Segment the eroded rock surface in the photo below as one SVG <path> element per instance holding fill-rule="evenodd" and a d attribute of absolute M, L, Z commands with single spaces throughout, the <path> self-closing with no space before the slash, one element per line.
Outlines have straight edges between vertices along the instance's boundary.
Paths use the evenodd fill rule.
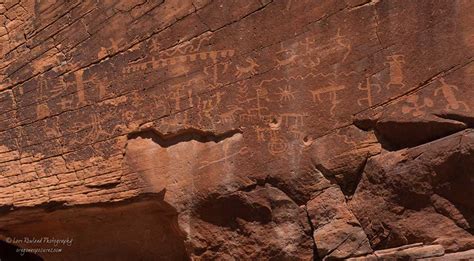
<path fill-rule="evenodd" d="M 74 243 L 63 248 L 61 253 L 33 253 L 31 259 L 62 260 L 106 259 L 181 260 L 306 260 L 410 258 L 472 258 L 473 239 L 474 107 L 474 1 L 331 0 L 327 1 L 263 0 L 185 0 L 167 1 L 111 0 L 106 1 L 0 0 L 0 241 L 0 259 L 6 259 L 16 249 L 35 248 L 34 244 L 11 238 L 38 237 L 73 237 Z"/>

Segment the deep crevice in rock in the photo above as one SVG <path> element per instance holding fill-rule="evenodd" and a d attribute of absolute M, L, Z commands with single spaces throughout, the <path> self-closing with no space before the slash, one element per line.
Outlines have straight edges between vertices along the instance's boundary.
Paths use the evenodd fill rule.
<path fill-rule="evenodd" d="M 203 143 L 209 142 L 213 142 L 217 143 L 226 139 L 232 137 L 237 134 L 242 134 L 243 132 L 239 129 L 233 129 L 220 134 L 216 134 L 209 131 L 205 131 L 193 128 L 186 128 L 188 129 L 183 129 L 175 133 L 167 134 L 163 134 L 155 129 L 147 129 L 139 132 L 135 132 L 128 135 L 128 139 L 135 139 L 139 137 L 152 139 L 156 143 L 165 148 L 175 145 L 182 142 L 187 142 L 193 140 Z"/>
<path fill-rule="evenodd" d="M 390 121 L 386 121 L 378 119 L 353 119 L 353 125 L 363 131 L 369 131 L 373 130 L 378 142 L 381 144 L 382 148 L 388 151 L 395 151 L 406 148 L 411 148 L 435 141 L 465 130 L 474 127 L 474 117 L 457 114 L 433 114 L 434 116 L 448 121 L 437 121 L 433 120 L 427 121 L 398 121 L 395 119 Z"/>
<path fill-rule="evenodd" d="M 315 229 L 308 212 L 307 209 L 307 205 L 305 205 L 304 209 L 307 219 L 308 222 L 311 230 L 311 235 L 310 235 L 312 239 L 313 245 L 313 260 L 315 261 L 322 260 L 319 256 L 317 246 L 313 236 Z"/>

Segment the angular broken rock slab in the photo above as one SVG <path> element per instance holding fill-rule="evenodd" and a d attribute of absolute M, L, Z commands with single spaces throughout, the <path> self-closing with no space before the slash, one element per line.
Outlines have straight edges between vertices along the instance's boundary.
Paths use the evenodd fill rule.
<path fill-rule="evenodd" d="M 341 188 L 346 195 L 354 192 L 362 171 L 368 158 L 381 152 L 381 146 L 376 137 L 373 131 L 364 131 L 352 125 L 314 140 L 311 146 L 311 159 L 316 168 L 321 171 L 326 178 L 336 182 Z"/>
<path fill-rule="evenodd" d="M 474 247 L 474 236 L 469 232 L 472 228 L 474 215 L 473 216 L 474 180 L 474 131 L 466 130 L 420 146 L 392 152 L 386 152 L 369 159 L 365 169 L 360 183 L 352 199 L 349 203 L 350 208 L 362 225 L 374 249 L 381 249 L 419 242 L 426 244 L 436 243 L 443 245 L 447 252 L 461 251 Z"/>
<path fill-rule="evenodd" d="M 363 255 L 372 252 L 368 239 L 361 226 L 346 204 L 344 195 L 338 187 L 333 186 L 326 189 L 313 199 L 307 203 L 307 207 L 308 215 L 314 228 L 313 236 L 319 257 L 327 259 L 341 259 L 353 256 Z"/>

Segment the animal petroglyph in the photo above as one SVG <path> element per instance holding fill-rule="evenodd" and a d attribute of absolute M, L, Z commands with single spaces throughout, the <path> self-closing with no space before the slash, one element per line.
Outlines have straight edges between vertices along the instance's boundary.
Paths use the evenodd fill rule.
<path fill-rule="evenodd" d="M 281 69 L 279 68 L 284 67 L 290 65 L 296 65 L 296 60 L 298 59 L 299 55 L 295 54 L 290 54 L 292 55 L 287 58 L 283 59 L 276 59 L 277 66 L 276 64 L 275 68 L 277 69 Z"/>
<path fill-rule="evenodd" d="M 256 61 L 252 58 L 246 58 L 245 60 L 248 64 L 246 67 L 242 66 L 236 65 L 236 71 L 235 75 L 236 77 L 240 77 L 247 74 L 251 74 L 252 75 L 256 73 L 256 68 L 259 67 L 259 66 Z"/>
<path fill-rule="evenodd" d="M 337 98 L 337 91 L 340 91 L 345 89 L 346 87 L 343 85 L 338 85 L 332 82 L 330 86 L 311 91 L 313 102 L 317 102 L 322 103 L 323 101 L 321 97 L 324 94 L 328 93 L 329 95 L 329 100 L 332 105 L 331 106 L 330 111 L 330 115 L 333 116 L 335 115 L 335 110 L 336 106 L 341 102 Z"/>
<path fill-rule="evenodd" d="M 453 110 L 457 110 L 463 107 L 465 111 L 470 111 L 470 109 L 466 103 L 458 100 L 455 94 L 455 91 L 459 91 L 458 87 L 454 85 L 446 83 L 445 79 L 441 78 L 439 81 L 441 82 L 441 87 L 435 89 L 434 95 L 437 96 L 441 93 L 447 102 L 446 108 L 447 110 L 451 109 Z"/>
<path fill-rule="evenodd" d="M 416 117 L 421 116 L 425 114 L 424 108 L 430 108 L 434 106 L 433 101 L 429 98 L 424 98 L 422 103 L 419 103 L 419 98 L 421 98 L 417 95 L 408 96 L 405 102 L 409 104 L 410 105 L 406 105 L 402 106 L 402 113 L 405 114 L 412 113 L 412 115 Z"/>
<path fill-rule="evenodd" d="M 200 39 L 199 39 L 197 44 L 194 44 L 194 41 L 189 41 L 182 44 L 170 50 L 167 50 L 162 53 L 168 57 L 171 57 L 177 55 L 183 55 L 192 53 L 196 53 L 200 52 L 201 48 L 204 43 L 205 42 L 209 42 L 211 38 L 212 34 L 208 33 L 204 33 Z M 160 51 L 159 47 L 160 45 L 157 40 L 153 40 L 152 45 L 158 47 L 155 47 L 156 51 Z"/>
<path fill-rule="evenodd" d="M 220 113 L 219 117 L 223 123 L 233 123 L 235 120 L 235 114 L 239 111 L 243 111 L 245 110 L 241 107 L 234 105 L 229 105 L 228 108 L 229 110 L 223 113 Z"/>
<path fill-rule="evenodd" d="M 406 85 L 403 83 L 404 77 L 403 73 L 402 66 L 405 62 L 404 57 L 403 55 L 390 55 L 392 56 L 387 56 L 388 62 L 387 62 L 383 64 L 388 64 L 390 69 L 390 81 L 387 85 L 388 90 L 392 85 L 396 85 L 402 88 Z"/>
<path fill-rule="evenodd" d="M 363 106 L 363 102 L 365 101 L 369 107 L 372 107 L 373 105 L 373 94 L 374 88 L 376 89 L 376 93 L 380 93 L 381 89 L 381 86 L 378 84 L 374 84 L 370 82 L 370 77 L 367 77 L 365 87 L 362 86 L 362 84 L 361 82 L 358 86 L 359 91 L 360 90 L 368 92 L 366 98 L 361 98 L 357 100 L 357 102 L 359 106 Z"/>

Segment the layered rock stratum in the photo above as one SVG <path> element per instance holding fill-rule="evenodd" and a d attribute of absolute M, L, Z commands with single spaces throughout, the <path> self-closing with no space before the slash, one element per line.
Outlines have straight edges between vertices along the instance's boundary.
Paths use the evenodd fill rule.
<path fill-rule="evenodd" d="M 1 260 L 207 260 L 382 260 L 393 259 L 454 260 L 474 258 L 474 25 L 474 0 L 332 0 L 322 1 L 300 0 L 155 0 L 1 0 L 0 7 L 0 256 Z"/>

